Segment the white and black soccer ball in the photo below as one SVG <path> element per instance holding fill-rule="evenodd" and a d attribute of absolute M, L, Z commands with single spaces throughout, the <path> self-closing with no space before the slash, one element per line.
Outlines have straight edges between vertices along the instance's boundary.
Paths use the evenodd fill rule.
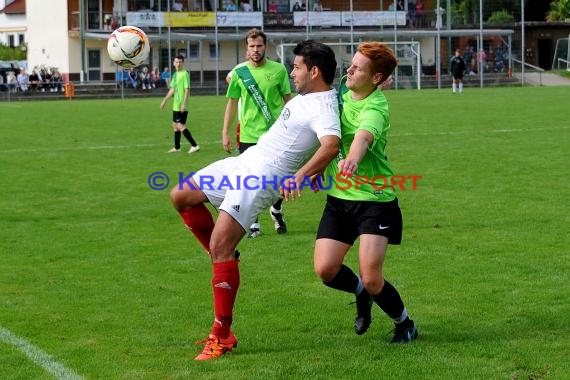
<path fill-rule="evenodd" d="M 139 66 L 147 60 L 150 52 L 150 45 L 149 40 L 145 32 L 138 27 L 130 26 L 122 26 L 113 31 L 108 40 L 107 47 L 108 54 L 112 61 L 118 65 L 128 68 Z"/>

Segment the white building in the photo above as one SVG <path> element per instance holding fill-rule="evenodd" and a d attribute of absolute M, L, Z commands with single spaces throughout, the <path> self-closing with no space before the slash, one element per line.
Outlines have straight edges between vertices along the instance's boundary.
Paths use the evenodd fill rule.
<path fill-rule="evenodd" d="M 0 43 L 10 47 L 24 46 L 27 40 L 26 35 L 27 31 L 26 10 L 26 0 L 0 0 Z"/>

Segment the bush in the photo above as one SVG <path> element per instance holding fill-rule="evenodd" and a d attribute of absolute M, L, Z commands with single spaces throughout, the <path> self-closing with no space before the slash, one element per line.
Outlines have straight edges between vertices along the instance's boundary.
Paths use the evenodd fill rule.
<path fill-rule="evenodd" d="M 494 12 L 489 18 L 487 21 L 488 24 L 498 24 L 513 23 L 515 22 L 515 18 L 504 9 L 503 10 Z"/>
<path fill-rule="evenodd" d="M 9 47 L 0 43 L 0 60 L 25 60 L 26 58 L 26 54 L 25 45 L 23 50 L 21 47 Z"/>

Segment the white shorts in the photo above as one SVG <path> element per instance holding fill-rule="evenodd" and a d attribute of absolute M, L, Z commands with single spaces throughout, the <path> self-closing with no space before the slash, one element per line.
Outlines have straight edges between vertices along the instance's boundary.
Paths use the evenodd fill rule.
<path fill-rule="evenodd" d="M 247 231 L 259 214 L 273 204 L 280 198 L 279 190 L 280 180 L 285 176 L 273 167 L 256 162 L 252 163 L 244 162 L 243 156 L 236 156 L 217 161 L 198 171 L 192 177 L 198 187 L 206 196 L 211 204 L 219 210 L 223 210 L 231 216 Z"/>

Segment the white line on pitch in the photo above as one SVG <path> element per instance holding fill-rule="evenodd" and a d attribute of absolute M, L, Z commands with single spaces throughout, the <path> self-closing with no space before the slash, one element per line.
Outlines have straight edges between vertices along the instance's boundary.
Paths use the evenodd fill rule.
<path fill-rule="evenodd" d="M 85 147 L 74 147 L 44 148 L 22 149 L 16 149 L 0 150 L 0 153 L 21 153 L 26 152 L 30 153 L 41 152 L 50 152 L 69 151 L 92 150 L 99 150 L 128 149 L 149 147 L 164 146 L 166 150 L 169 146 L 161 142 L 160 144 L 146 144 L 124 145 L 108 145 Z M 198 145 L 209 145 L 220 144 L 221 146 L 221 141 L 215 141 L 213 142 L 202 142 Z"/>
<path fill-rule="evenodd" d="M 539 131 L 552 130 L 569 129 L 570 127 L 566 126 L 557 126 L 559 127 L 543 128 L 527 128 L 499 129 L 486 131 L 476 130 L 443 131 L 439 132 L 437 131 L 415 132 L 405 133 L 407 132 L 395 132 L 389 135 L 393 137 L 404 136 L 421 136 L 454 135 L 470 134 L 493 133 L 504 133 L 527 132 L 532 132 Z"/>
<path fill-rule="evenodd" d="M 15 347 L 25 354 L 28 358 L 58 379 L 65 380 L 78 380 L 82 378 L 73 371 L 67 368 L 53 359 L 52 357 L 24 339 L 17 336 L 10 331 L 0 326 L 0 340 Z"/>

